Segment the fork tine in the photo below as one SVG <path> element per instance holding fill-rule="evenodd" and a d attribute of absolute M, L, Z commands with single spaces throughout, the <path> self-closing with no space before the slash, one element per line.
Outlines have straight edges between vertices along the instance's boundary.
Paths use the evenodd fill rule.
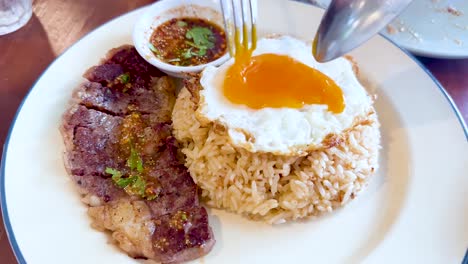
<path fill-rule="evenodd" d="M 242 28 L 243 20 L 242 9 L 242 5 L 239 5 L 239 1 L 234 0 L 230 0 L 232 1 L 233 13 L 234 26 L 235 30 L 234 33 L 235 51 L 235 55 L 243 52 L 242 45 Z M 240 7 L 240 12 L 239 10 Z M 239 16 L 240 13 L 240 18 Z"/>
<path fill-rule="evenodd" d="M 241 0 L 243 19 L 243 24 L 242 28 L 243 32 L 243 44 L 245 51 L 251 53 L 256 47 L 256 29 L 255 22 L 256 16 L 256 10 L 253 5 L 256 4 L 255 0 Z"/>
<path fill-rule="evenodd" d="M 257 36 L 256 25 L 256 16 L 257 12 L 256 5 L 256 1 L 253 6 L 252 2 L 257 0 L 249 0 L 250 10 L 251 28 L 251 49 L 252 51 L 256 49 Z M 254 7 L 255 4 L 255 9 Z"/>
<path fill-rule="evenodd" d="M 249 9 L 247 5 L 244 2 L 249 0 L 240 0 L 242 17 L 242 36 L 243 52 L 248 52 L 249 47 L 249 43 L 248 30 L 249 30 L 248 25 L 249 24 L 248 19 L 250 19 L 250 15 L 248 15 L 249 11 Z"/>
<path fill-rule="evenodd" d="M 256 33 L 254 8 L 251 0 L 221 0 L 221 6 L 226 32 L 227 41 L 230 54 L 234 57 L 236 53 L 240 55 L 243 53 L 249 52 L 255 48 Z"/>
<path fill-rule="evenodd" d="M 232 4 L 232 0 L 221 0 L 221 8 L 223 16 L 224 24 L 226 32 L 226 36 L 228 48 L 231 56 L 233 57 L 235 53 L 235 42 L 234 37 L 235 31 L 234 33 L 235 28 L 233 24 L 232 18 L 234 10 Z"/>

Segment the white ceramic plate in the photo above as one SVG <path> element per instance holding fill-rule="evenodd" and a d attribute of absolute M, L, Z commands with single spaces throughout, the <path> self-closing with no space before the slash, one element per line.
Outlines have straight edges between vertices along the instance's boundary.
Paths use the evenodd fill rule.
<path fill-rule="evenodd" d="M 403 47 L 418 55 L 430 57 L 447 58 L 468 58 L 468 1 L 464 0 L 414 0 L 406 10 L 394 21 L 390 24 L 391 30 L 385 29 L 382 33 Z"/>
<path fill-rule="evenodd" d="M 439 58 L 468 58 L 468 0 L 413 0 L 406 10 L 395 20 L 390 24 L 390 28 L 382 31 L 382 34 L 388 37 L 401 46 L 418 55 Z M 296 1 L 309 2 L 325 8 L 332 0 L 298 0 Z"/>
<path fill-rule="evenodd" d="M 451 100 L 440 85 L 413 59 L 382 37 L 376 37 L 353 53 L 363 72 L 375 82 L 378 99 L 376 107 L 382 124 L 383 145 L 381 167 L 366 191 L 344 208 L 317 220 L 274 226 L 254 222 L 217 210 L 210 210 L 210 219 L 217 241 L 212 253 L 195 263 L 349 263 L 357 262 L 378 263 L 456 263 L 461 261 L 468 245 L 468 176 L 468 155 L 467 130 Z M 109 49 L 131 41 L 132 26 L 145 10 L 140 9 L 108 22 L 80 40 L 50 66 L 30 91 L 18 113 L 5 147 L 1 180 L 2 196 L 2 210 L 11 243 L 20 263 L 137 263 L 107 242 L 106 235 L 91 228 L 86 209 L 62 165 L 63 142 L 58 128 L 72 91 L 83 80 L 81 74 L 89 67 L 96 64 Z M 322 13 L 319 9 L 299 3 L 277 0 L 260 0 L 259 28 L 264 32 L 286 33 L 307 39 L 313 36 Z"/>

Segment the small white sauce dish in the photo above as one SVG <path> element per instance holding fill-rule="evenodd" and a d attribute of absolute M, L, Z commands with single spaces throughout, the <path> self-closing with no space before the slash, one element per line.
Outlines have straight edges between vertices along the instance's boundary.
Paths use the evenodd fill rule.
<path fill-rule="evenodd" d="M 211 62 L 195 66 L 180 66 L 172 65 L 161 60 L 156 57 L 149 47 L 151 35 L 158 26 L 167 21 L 174 18 L 182 18 L 186 17 L 193 18 L 202 18 L 223 28 L 224 27 L 220 4 L 220 0 L 161 0 L 151 5 L 142 17 L 137 22 L 134 28 L 133 35 L 133 42 L 139 54 L 148 62 L 167 74 L 175 77 L 182 78 L 188 73 L 197 73 L 202 71 L 207 65 L 219 66 L 230 58 L 228 51 L 221 57 Z"/>

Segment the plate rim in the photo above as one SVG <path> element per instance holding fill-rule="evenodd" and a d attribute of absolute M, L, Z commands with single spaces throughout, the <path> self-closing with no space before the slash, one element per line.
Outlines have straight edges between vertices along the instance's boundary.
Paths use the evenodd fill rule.
<path fill-rule="evenodd" d="M 394 44 L 401 48 L 406 50 L 414 55 L 437 59 L 468 59 L 468 52 L 453 54 L 455 53 L 437 52 L 438 51 L 433 52 L 429 50 L 425 49 L 417 48 L 416 45 L 407 45 L 404 43 L 396 44 L 400 41 L 394 39 L 388 34 L 384 32 L 380 32 L 379 34 Z"/>
<path fill-rule="evenodd" d="M 468 59 L 468 52 L 465 54 L 459 54 L 461 55 L 448 53 L 438 52 L 432 52 L 425 50 L 419 49 L 405 45 L 401 44 L 403 45 L 398 45 L 402 48 L 403 48 L 416 55 L 435 59 Z"/>
<path fill-rule="evenodd" d="M 95 28 L 81 37 L 66 49 L 51 62 L 35 81 L 29 89 L 25 96 L 22 100 L 12 120 L 3 146 L 1 163 L 0 166 L 0 207 L 3 218 L 6 235 L 15 257 L 19 264 L 25 264 L 27 263 L 20 249 L 19 245 L 13 232 L 8 212 L 7 202 L 6 204 L 5 182 L 6 170 L 5 171 L 8 150 L 11 136 L 19 115 L 25 103 L 36 86 L 37 84 L 56 62 L 73 47 L 100 28 L 104 27 L 116 20 L 121 19 L 122 17 L 149 7 L 152 4 L 148 4 L 120 15 L 111 19 Z M 455 104 L 452 98 L 441 84 L 429 70 L 412 54 L 408 50 L 401 46 L 391 39 L 379 32 L 379 35 L 389 42 L 401 51 L 420 67 L 436 85 L 450 105 L 455 115 L 456 116 L 468 142 L 468 128 L 466 123 L 458 108 Z M 314 6 L 315 8 L 324 9 L 320 7 Z M 468 259 L 465 259 L 466 263 L 468 263 Z M 307 5 L 309 4 L 301 3 Z"/>

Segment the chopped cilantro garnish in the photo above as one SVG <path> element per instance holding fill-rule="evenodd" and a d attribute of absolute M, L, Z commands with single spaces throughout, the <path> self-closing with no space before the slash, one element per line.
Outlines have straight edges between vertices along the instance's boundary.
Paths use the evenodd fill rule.
<path fill-rule="evenodd" d="M 187 49 L 184 53 L 183 51 L 182 55 L 184 59 L 188 59 L 192 57 L 193 55 L 197 55 L 193 52 L 192 53 L 192 48 Z"/>
<path fill-rule="evenodd" d="M 125 178 L 122 172 L 116 169 L 108 167 L 105 170 L 106 173 L 112 175 L 112 179 L 115 184 L 119 187 L 124 189 L 128 193 L 132 195 L 139 195 L 143 198 L 150 200 L 154 199 L 158 196 L 154 194 L 147 194 L 147 183 L 142 174 L 144 170 L 143 163 L 142 159 L 135 148 L 131 146 L 130 155 L 127 161 L 127 165 L 130 169 L 129 175 Z"/>
<path fill-rule="evenodd" d="M 179 62 L 182 60 L 179 58 L 173 58 L 175 59 L 171 59 L 166 62 Z"/>
<path fill-rule="evenodd" d="M 133 188 L 135 192 L 144 197 L 145 195 L 146 185 L 146 181 L 140 176 L 133 176 L 136 177 L 135 181 L 133 182 L 132 187 Z"/>
<path fill-rule="evenodd" d="M 186 38 L 193 41 L 196 46 L 200 48 L 201 47 L 212 48 L 214 45 L 214 41 L 213 43 L 214 38 L 213 33 L 209 28 L 203 27 L 193 27 L 193 28 L 186 32 Z"/>
<path fill-rule="evenodd" d="M 125 178 L 120 178 L 116 181 L 113 181 L 117 184 L 116 185 L 122 188 L 125 188 L 130 185 L 135 181 L 135 178 L 133 177 L 129 177 Z"/>
<path fill-rule="evenodd" d="M 157 54 L 159 54 L 159 52 L 156 48 L 152 43 L 148 43 L 148 48 L 153 52 Z"/>
<path fill-rule="evenodd" d="M 213 33 L 209 28 L 203 27 L 194 27 L 188 31 L 187 31 L 186 35 L 186 39 L 193 41 L 186 41 L 187 44 L 193 47 L 198 49 L 198 53 L 191 52 L 190 48 L 185 54 L 183 58 L 189 58 L 192 56 L 204 56 L 207 50 L 214 47 L 214 37 Z"/>
<path fill-rule="evenodd" d="M 194 48 L 198 48 L 198 47 L 194 42 L 186 40 L 185 43 Z"/>
<path fill-rule="evenodd" d="M 135 170 L 140 173 L 143 172 L 143 162 L 141 158 L 138 153 L 134 147 L 132 147 L 131 150 L 130 156 L 127 161 L 127 165 L 132 171 Z"/>
<path fill-rule="evenodd" d="M 207 50 L 205 49 L 199 49 L 198 56 L 204 56 L 205 55 Z"/>
<path fill-rule="evenodd" d="M 181 215 L 181 219 L 185 221 L 188 219 L 187 216 L 187 215 L 184 211 Z"/>
<path fill-rule="evenodd" d="M 105 170 L 106 173 L 112 175 L 112 178 L 114 181 L 120 179 L 122 176 L 122 172 L 121 172 L 118 170 L 108 167 Z"/>
<path fill-rule="evenodd" d="M 119 79 L 122 84 L 126 84 L 129 83 L 130 79 L 130 75 L 128 73 L 124 73 L 117 77 L 118 81 Z"/>
<path fill-rule="evenodd" d="M 112 175 L 112 179 L 119 187 L 123 188 L 127 186 L 131 183 L 133 179 L 131 178 L 123 178 L 123 173 L 118 170 L 111 168 L 107 167 L 109 168 L 106 168 L 105 172 Z"/>
<path fill-rule="evenodd" d="M 177 20 L 177 26 L 182 27 L 188 26 L 186 25 L 188 24 L 184 21 L 179 20 L 178 22 Z"/>

